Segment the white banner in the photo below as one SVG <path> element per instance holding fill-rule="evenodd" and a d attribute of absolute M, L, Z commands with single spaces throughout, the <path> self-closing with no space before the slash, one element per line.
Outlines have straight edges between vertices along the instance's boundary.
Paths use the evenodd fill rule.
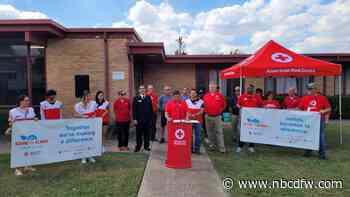
<path fill-rule="evenodd" d="M 35 121 L 20 121 L 14 123 L 12 131 L 11 156 L 11 168 L 52 163 L 78 159 L 96 156 L 101 156 L 102 152 L 102 118 L 93 118 L 91 119 L 65 119 L 57 120 Z"/>
<path fill-rule="evenodd" d="M 269 109 L 257 108 L 243 108 L 241 111 L 241 132 L 240 137 L 241 141 L 246 142 L 258 143 L 265 144 L 282 146 L 314 150 L 319 150 L 320 120 L 320 114 L 316 112 L 311 112 L 288 110 Z"/>

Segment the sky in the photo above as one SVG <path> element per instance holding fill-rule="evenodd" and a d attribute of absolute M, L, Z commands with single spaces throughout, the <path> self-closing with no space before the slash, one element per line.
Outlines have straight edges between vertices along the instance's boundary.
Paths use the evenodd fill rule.
<path fill-rule="evenodd" d="M 0 0 L 0 19 L 26 19 L 49 18 L 67 27 L 134 27 L 141 36 L 145 42 L 164 42 L 166 53 L 171 54 L 177 49 L 176 39 L 180 36 L 184 37 L 185 51 L 189 54 L 227 54 L 237 50 L 241 53 L 252 53 L 268 41 L 272 39 L 297 52 L 306 53 L 323 53 L 337 52 L 346 53 L 350 52 L 350 0 L 221 0 Z"/>

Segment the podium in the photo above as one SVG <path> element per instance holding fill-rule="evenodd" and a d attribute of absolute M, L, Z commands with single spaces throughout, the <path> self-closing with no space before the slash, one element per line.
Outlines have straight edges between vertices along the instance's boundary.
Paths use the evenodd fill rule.
<path fill-rule="evenodd" d="M 199 123 L 195 120 L 175 120 L 168 123 L 168 137 L 167 152 L 167 156 L 165 164 L 167 168 L 182 169 L 191 168 L 192 166 L 191 155 L 192 151 L 192 123 Z"/>

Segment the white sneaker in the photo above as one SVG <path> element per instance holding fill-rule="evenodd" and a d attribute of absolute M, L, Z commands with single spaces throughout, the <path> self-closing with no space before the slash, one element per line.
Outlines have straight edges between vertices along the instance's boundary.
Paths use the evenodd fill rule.
<path fill-rule="evenodd" d="M 93 157 L 89 157 L 91 158 L 88 158 L 88 161 L 91 163 L 95 163 L 96 161 Z"/>
<path fill-rule="evenodd" d="M 237 147 L 236 152 L 236 153 L 240 153 L 242 150 L 242 148 L 241 147 Z"/>
<path fill-rule="evenodd" d="M 28 166 L 24 168 L 25 171 L 29 171 L 34 172 L 36 171 L 36 169 L 30 166 Z"/>
<path fill-rule="evenodd" d="M 86 158 L 83 158 L 81 161 L 82 164 L 86 164 L 87 162 Z"/>
<path fill-rule="evenodd" d="M 18 176 L 23 176 L 23 172 L 21 170 L 17 169 L 15 171 L 15 175 Z"/>
<path fill-rule="evenodd" d="M 254 153 L 255 151 L 253 147 L 249 147 L 248 150 L 249 152 Z"/>

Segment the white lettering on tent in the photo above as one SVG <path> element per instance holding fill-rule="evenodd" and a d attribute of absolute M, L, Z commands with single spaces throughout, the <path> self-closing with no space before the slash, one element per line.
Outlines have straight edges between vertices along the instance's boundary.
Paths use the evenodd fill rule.
<path fill-rule="evenodd" d="M 311 67 L 311 69 L 301 68 L 276 68 L 274 69 L 268 69 L 267 68 L 266 73 L 315 73 L 316 71 L 316 69 L 312 69 Z"/>

